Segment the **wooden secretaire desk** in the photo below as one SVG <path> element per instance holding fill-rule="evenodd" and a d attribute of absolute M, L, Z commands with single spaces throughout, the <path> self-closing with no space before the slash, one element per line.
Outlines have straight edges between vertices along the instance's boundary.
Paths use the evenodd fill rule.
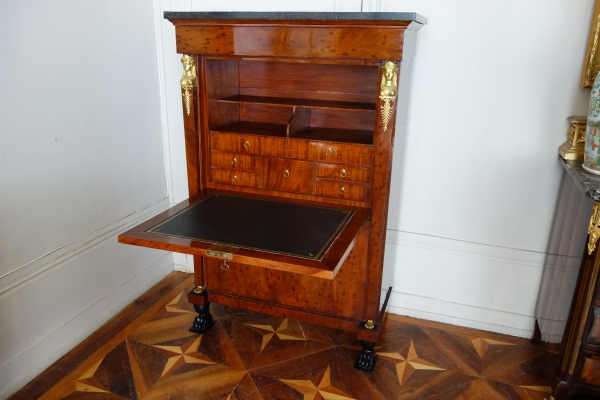
<path fill-rule="evenodd" d="M 188 296 L 199 314 L 190 330 L 203 334 L 213 323 L 209 308 L 210 302 L 281 316 L 356 332 L 364 347 L 355 367 L 372 372 L 376 361 L 373 343 L 377 342 L 386 304 L 380 312 L 380 297 L 393 149 L 402 158 L 405 137 L 394 138 L 397 117 L 405 127 L 408 91 L 417 30 L 427 21 L 415 13 L 210 13 L 166 12 L 164 16 L 176 26 L 177 52 L 182 53 L 183 73 L 181 84 L 186 149 L 189 199 L 119 236 L 120 242 L 195 255 L 195 287 Z"/>

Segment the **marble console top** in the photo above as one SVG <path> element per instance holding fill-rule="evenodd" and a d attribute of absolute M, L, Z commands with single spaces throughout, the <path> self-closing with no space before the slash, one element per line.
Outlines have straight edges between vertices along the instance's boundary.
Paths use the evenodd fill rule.
<path fill-rule="evenodd" d="M 343 20 L 380 21 L 413 21 L 422 24 L 427 24 L 427 19 L 419 14 L 411 12 L 182 12 L 164 11 L 164 19 L 207 19 L 211 20 L 226 19 L 249 19 L 272 20 Z"/>
<path fill-rule="evenodd" d="M 559 155 L 559 160 L 569 176 L 582 193 L 596 201 L 600 201 L 600 175 L 594 175 L 583 170 L 581 161 L 577 161 L 563 160 Z"/>

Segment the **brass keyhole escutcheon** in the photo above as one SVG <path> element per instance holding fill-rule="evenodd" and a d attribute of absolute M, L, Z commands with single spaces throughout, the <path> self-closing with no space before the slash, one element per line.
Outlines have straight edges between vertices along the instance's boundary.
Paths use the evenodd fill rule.
<path fill-rule="evenodd" d="M 331 156 L 333 152 L 331 147 L 327 149 L 325 154 L 328 156 Z"/>
<path fill-rule="evenodd" d="M 234 182 L 237 182 L 238 180 L 237 174 L 236 176 L 235 174 L 232 178 L 233 183 Z"/>
<path fill-rule="evenodd" d="M 285 178 L 289 177 L 289 174 L 290 176 L 289 170 L 285 170 L 283 174 L 283 175 Z"/>
<path fill-rule="evenodd" d="M 250 143 L 249 141 L 245 141 L 244 146 L 243 144 L 244 148 L 248 149 L 250 147 Z"/>
<path fill-rule="evenodd" d="M 343 186 L 339 189 L 339 193 L 343 195 L 345 191 L 345 188 Z"/>
<path fill-rule="evenodd" d="M 340 175 L 343 179 L 344 178 L 348 175 L 347 174 L 345 169 L 342 169 L 340 173 Z"/>
<path fill-rule="evenodd" d="M 236 157 L 234 157 L 231 162 L 232 165 L 236 165 L 237 163 L 238 162 Z"/>
<path fill-rule="evenodd" d="M 223 261 L 220 267 L 221 267 L 222 270 L 226 271 L 230 269 L 230 267 L 227 262 L 228 261 Z"/>

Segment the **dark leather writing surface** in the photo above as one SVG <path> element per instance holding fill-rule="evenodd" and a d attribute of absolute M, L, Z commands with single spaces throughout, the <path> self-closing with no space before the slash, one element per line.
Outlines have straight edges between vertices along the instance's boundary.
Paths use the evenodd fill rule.
<path fill-rule="evenodd" d="M 163 235 L 181 237 L 201 241 L 275 253 L 317 260 L 321 259 L 328 248 L 352 216 L 354 211 L 313 206 L 222 194 L 211 194 L 201 199 L 173 216 L 149 229 L 145 232 Z"/>

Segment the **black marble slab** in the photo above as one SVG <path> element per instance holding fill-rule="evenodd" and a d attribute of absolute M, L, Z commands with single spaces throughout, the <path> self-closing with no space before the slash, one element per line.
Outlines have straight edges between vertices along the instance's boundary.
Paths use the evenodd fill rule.
<path fill-rule="evenodd" d="M 558 158 L 565 169 L 567 173 L 579 190 L 588 197 L 596 201 L 600 201 L 600 175 L 594 175 L 583 170 L 581 161 L 576 161 L 564 160 L 560 157 Z"/>
<path fill-rule="evenodd" d="M 427 24 L 427 18 L 413 12 L 184 12 L 164 11 L 164 19 L 206 19 L 210 20 L 229 19 L 247 19 L 270 20 L 307 20 L 328 21 L 337 20 L 350 21 L 354 20 L 367 21 L 413 21 L 422 24 Z"/>

